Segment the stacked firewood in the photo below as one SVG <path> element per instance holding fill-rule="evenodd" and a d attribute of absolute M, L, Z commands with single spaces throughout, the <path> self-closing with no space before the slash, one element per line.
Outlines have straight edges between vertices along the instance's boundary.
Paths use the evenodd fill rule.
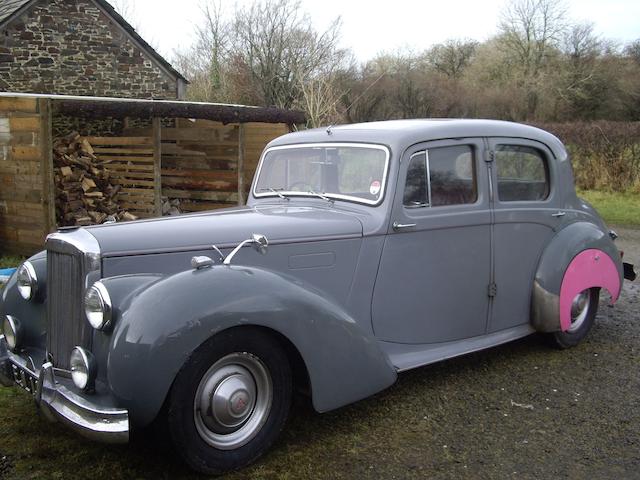
<path fill-rule="evenodd" d="M 74 132 L 66 136 L 57 138 L 53 141 L 53 152 L 54 174 L 56 193 L 56 210 L 57 222 L 59 226 L 83 226 L 103 223 L 111 221 L 124 221 L 138 219 L 134 215 L 121 208 L 118 203 L 118 196 L 121 186 L 111 182 L 109 170 L 97 160 L 92 147 L 88 140 Z"/>

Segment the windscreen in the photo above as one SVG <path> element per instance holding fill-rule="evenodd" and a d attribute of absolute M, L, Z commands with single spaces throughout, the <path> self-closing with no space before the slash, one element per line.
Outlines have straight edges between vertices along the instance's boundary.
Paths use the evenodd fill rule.
<path fill-rule="evenodd" d="M 276 147 L 266 152 L 261 165 L 254 191 L 255 197 L 280 195 L 285 196 L 325 196 L 332 199 L 341 199 L 376 205 L 383 198 L 389 156 L 386 148 L 381 146 L 323 145 L 307 145 L 291 147 Z"/>

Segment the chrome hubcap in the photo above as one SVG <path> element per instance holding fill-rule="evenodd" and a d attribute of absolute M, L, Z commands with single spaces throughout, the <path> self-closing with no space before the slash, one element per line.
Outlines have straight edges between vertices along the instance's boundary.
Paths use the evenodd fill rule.
<path fill-rule="evenodd" d="M 584 290 L 574 297 L 571 308 L 571 325 L 567 332 L 572 333 L 578 330 L 583 324 L 587 316 L 590 304 L 590 290 Z"/>
<path fill-rule="evenodd" d="M 226 450 L 238 448 L 251 440 L 259 431 L 267 420 L 272 405 L 272 381 L 266 366 L 255 356 L 245 352 L 238 352 L 226 356 L 216 362 L 205 374 L 199 384 L 194 401 L 194 418 L 197 431 L 203 440 L 215 448 Z"/>

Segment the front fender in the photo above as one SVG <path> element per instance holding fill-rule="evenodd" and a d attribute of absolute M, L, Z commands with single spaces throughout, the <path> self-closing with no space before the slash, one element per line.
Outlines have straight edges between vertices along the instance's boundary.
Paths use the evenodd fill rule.
<path fill-rule="evenodd" d="M 24 300 L 19 293 L 17 287 L 17 271 L 12 275 L 6 285 L 0 291 L 0 322 L 4 315 L 12 315 L 20 321 L 24 332 L 24 343 L 30 347 L 45 348 L 47 327 L 45 302 L 46 298 L 46 285 L 47 275 L 46 252 L 42 251 L 28 259 L 34 267 L 38 281 L 38 288 L 34 298 L 29 301 Z"/>
<path fill-rule="evenodd" d="M 313 404 L 318 411 L 327 411 L 366 397 L 391 385 L 396 380 L 396 372 L 372 336 L 363 331 L 343 309 L 306 284 L 285 275 L 255 267 L 217 265 L 210 268 L 182 272 L 152 283 L 132 296 L 127 308 L 120 311 L 113 331 L 108 361 L 107 377 L 112 391 L 129 411 L 133 423 L 139 426 L 147 425 L 156 417 L 178 372 L 194 350 L 215 334 L 232 327 L 250 325 L 266 327 L 282 334 L 297 348 L 305 363 L 311 383 Z"/>
<path fill-rule="evenodd" d="M 532 325 L 537 331 L 548 332 L 567 330 L 570 324 L 570 315 L 571 301 L 576 294 L 585 289 L 595 287 L 604 288 L 611 294 L 612 302 L 618 299 L 623 279 L 623 268 L 619 252 L 607 232 L 592 223 L 584 222 L 577 222 L 569 225 L 556 234 L 544 250 L 537 269 L 532 296 L 531 315 Z"/>

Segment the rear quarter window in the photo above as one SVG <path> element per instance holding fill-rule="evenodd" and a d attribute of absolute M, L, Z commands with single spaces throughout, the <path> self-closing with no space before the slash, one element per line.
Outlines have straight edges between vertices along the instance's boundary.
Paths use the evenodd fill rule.
<path fill-rule="evenodd" d="M 495 152 L 495 165 L 496 163 L 498 197 L 501 202 L 520 201 L 541 201 L 547 199 L 550 193 L 549 172 L 548 164 L 544 154 L 539 150 L 530 146 L 508 145 L 497 145 Z"/>

